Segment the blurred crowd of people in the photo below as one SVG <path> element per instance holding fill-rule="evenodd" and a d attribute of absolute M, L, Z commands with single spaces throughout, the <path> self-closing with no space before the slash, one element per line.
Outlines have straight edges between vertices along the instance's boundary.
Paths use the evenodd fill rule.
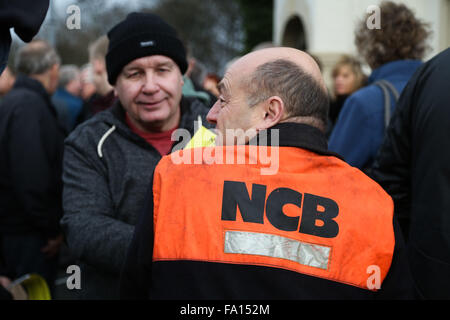
<path fill-rule="evenodd" d="M 145 25 L 165 35 L 176 32 L 154 15 L 150 24 L 145 16 L 134 14 L 88 46 L 89 59 L 83 67 L 64 63 L 55 50 L 44 40 L 25 38 L 27 43 L 17 51 L 14 65 L 6 66 L 0 78 L 0 286 L 7 287 L 13 279 L 28 273 L 38 273 L 46 279 L 52 293 L 56 294 L 55 283 L 58 271 L 72 263 L 82 266 L 83 290 L 79 297 L 83 299 L 116 299 L 121 265 L 126 257 L 126 253 L 156 163 L 171 151 L 170 137 L 174 127 L 163 130 L 169 121 L 143 119 L 133 101 L 127 103 L 132 86 L 126 87 L 127 82 L 139 77 L 138 66 L 133 66 L 126 77 L 118 72 L 142 56 L 142 49 L 152 57 L 169 56 L 182 72 L 182 78 L 174 81 L 171 90 L 181 99 L 173 105 L 182 111 L 175 116 L 179 127 L 193 132 L 193 122 L 200 116 L 207 127 L 206 116 L 221 94 L 218 87 L 221 77 L 209 71 L 188 52 L 181 52 L 179 39 L 168 43 L 162 52 L 154 53 L 136 29 Z M 435 274 L 448 278 L 450 249 L 448 213 L 450 204 L 445 199 L 449 186 L 447 157 L 436 152 L 447 148 L 438 144 L 446 138 L 447 112 L 438 109 L 449 105 L 449 52 L 428 64 L 423 63 L 430 35 L 429 26 L 418 18 L 406 5 L 383 1 L 381 8 L 382 30 L 367 29 L 366 14 L 356 27 L 355 40 L 359 58 L 349 55 L 342 56 L 332 69 L 329 116 L 326 131 L 330 151 L 340 154 L 348 164 L 361 170 L 381 184 L 393 198 L 410 259 L 418 298 L 450 298 L 449 286 Z M 135 34 L 141 45 L 137 50 L 126 43 Z M 440 103 L 422 97 L 427 90 L 432 90 Z M 447 74 L 432 81 L 435 73 L 443 71 Z M 371 74 L 364 74 L 364 65 L 370 66 Z M 266 43 L 258 50 L 276 46 Z M 441 180 L 436 185 L 429 176 Z M 154 128 L 160 135 L 149 134 Z M 435 109 L 421 110 L 429 105 Z M 435 144 L 433 149 L 426 137 Z M 441 116 L 429 113 L 436 110 Z M 155 101 L 138 102 L 150 104 Z"/>

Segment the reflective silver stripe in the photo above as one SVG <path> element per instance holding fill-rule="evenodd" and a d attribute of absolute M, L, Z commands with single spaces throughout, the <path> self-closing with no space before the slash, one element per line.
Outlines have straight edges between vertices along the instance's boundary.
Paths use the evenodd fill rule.
<path fill-rule="evenodd" d="M 275 235 L 258 233 L 235 231 L 227 231 L 225 235 L 225 241 L 224 252 L 230 254 L 240 254 L 257 255 L 284 259 L 296 262 L 303 265 L 327 270 L 331 248 L 313 244 L 305 243 L 295 240 Z"/>

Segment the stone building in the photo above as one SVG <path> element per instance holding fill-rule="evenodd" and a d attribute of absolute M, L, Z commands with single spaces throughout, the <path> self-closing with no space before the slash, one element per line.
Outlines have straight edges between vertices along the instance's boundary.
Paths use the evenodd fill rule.
<path fill-rule="evenodd" d="M 274 19 L 273 42 L 277 45 L 293 47 L 307 51 L 316 56 L 321 60 L 326 81 L 330 84 L 330 70 L 341 54 L 357 54 L 354 42 L 354 31 L 357 23 L 371 6 L 380 4 L 381 0 L 274 0 Z M 414 11 L 419 18 L 430 24 L 432 34 L 429 43 L 432 49 L 425 59 L 427 59 L 450 46 L 450 0 L 405 0 L 396 2 L 402 2 Z M 371 72 L 367 66 L 366 71 Z"/>

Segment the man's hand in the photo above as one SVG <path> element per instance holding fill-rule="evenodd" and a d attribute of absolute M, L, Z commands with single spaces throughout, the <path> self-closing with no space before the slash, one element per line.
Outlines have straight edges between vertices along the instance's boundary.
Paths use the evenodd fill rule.
<path fill-rule="evenodd" d="M 50 239 L 48 241 L 46 246 L 41 249 L 41 253 L 42 252 L 47 255 L 46 256 L 50 258 L 55 256 L 59 252 L 61 245 L 63 241 L 63 237 L 62 235 L 58 235 L 56 238 Z"/>

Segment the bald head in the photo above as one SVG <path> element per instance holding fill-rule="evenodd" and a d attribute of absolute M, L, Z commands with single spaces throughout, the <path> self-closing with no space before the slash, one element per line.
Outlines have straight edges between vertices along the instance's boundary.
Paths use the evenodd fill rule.
<path fill-rule="evenodd" d="M 328 94 L 318 66 L 313 58 L 307 54 L 298 50 L 290 48 L 269 48 L 253 52 L 239 59 L 230 66 L 219 85 L 220 97 L 208 114 L 207 119 L 210 123 L 215 124 L 217 129 L 222 135 L 215 142 L 219 144 L 232 144 L 242 138 L 242 130 L 247 133 L 242 141 L 247 141 L 257 132 L 273 127 L 282 122 L 293 122 L 307 124 L 324 131 L 326 126 L 329 105 Z M 228 131 L 234 131 L 239 139 L 227 138 Z"/>
<path fill-rule="evenodd" d="M 279 122 L 293 121 L 310 124 L 324 131 L 327 122 L 329 105 L 328 92 L 318 65 L 312 57 L 304 52 L 291 48 L 268 48 L 248 54 L 237 61 L 229 68 L 225 77 L 238 79 L 240 87 L 246 92 L 248 105 L 252 107 L 263 102 L 272 97 L 278 97 L 283 103 L 283 115 Z"/>
<path fill-rule="evenodd" d="M 253 73 L 259 67 L 270 62 L 280 60 L 285 60 L 294 64 L 313 79 L 326 91 L 326 86 L 319 67 L 314 59 L 308 54 L 302 51 L 293 48 L 281 47 L 271 48 L 263 49 L 249 53 L 238 60 L 230 67 L 229 71 L 231 72 L 235 69 L 242 74 L 246 73 L 249 74 Z"/>

